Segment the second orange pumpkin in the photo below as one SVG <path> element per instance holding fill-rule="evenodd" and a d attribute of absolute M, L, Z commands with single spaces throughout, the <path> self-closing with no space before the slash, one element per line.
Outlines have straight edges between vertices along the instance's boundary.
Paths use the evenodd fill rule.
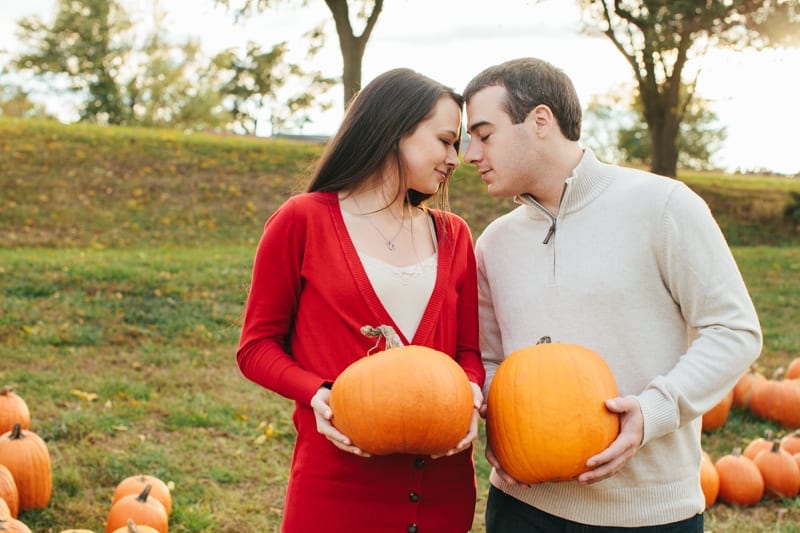
<path fill-rule="evenodd" d="M 615 378 L 603 358 L 592 350 L 576 344 L 541 342 L 511 353 L 497 369 L 488 394 L 487 435 L 493 451 L 504 470 L 520 482 L 531 483 L 572 479 L 587 470 L 585 464 L 588 458 L 607 448 L 619 434 L 619 417 L 606 409 L 604 402 L 619 395 Z"/>

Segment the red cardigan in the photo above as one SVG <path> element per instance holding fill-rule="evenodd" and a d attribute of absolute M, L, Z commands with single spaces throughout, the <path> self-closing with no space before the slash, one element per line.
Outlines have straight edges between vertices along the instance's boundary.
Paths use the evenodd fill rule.
<path fill-rule="evenodd" d="M 310 399 L 325 381 L 332 381 L 352 362 L 366 355 L 376 341 L 361 334 L 362 325 L 392 324 L 404 343 L 428 346 L 453 356 L 471 380 L 482 387 L 485 375 L 479 352 L 476 267 L 470 231 L 463 219 L 432 209 L 438 236 L 438 265 L 435 286 L 414 338 L 406 339 L 381 303 L 368 278 L 346 229 L 336 194 L 316 192 L 291 197 L 268 219 L 256 254 L 237 358 L 242 374 L 261 386 L 295 401 L 294 422 L 297 434 L 284 511 L 283 532 L 339 531 L 464 533 L 471 528 L 476 498 L 476 482 L 471 450 L 449 457 L 435 459 L 402 454 L 364 459 L 339 450 L 317 432 Z"/>

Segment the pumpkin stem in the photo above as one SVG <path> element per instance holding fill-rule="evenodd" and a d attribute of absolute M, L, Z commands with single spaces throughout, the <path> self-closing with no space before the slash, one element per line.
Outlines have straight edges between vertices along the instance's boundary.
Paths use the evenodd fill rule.
<path fill-rule="evenodd" d="M 771 452 L 776 453 L 777 453 L 781 450 L 780 446 L 780 442 L 778 439 L 774 439 L 772 445 Z"/>
<path fill-rule="evenodd" d="M 150 484 L 146 484 L 144 488 L 138 496 L 136 501 L 145 502 L 146 502 L 148 498 L 151 491 L 152 485 Z"/>
<path fill-rule="evenodd" d="M 137 526 L 130 517 L 127 521 L 127 529 L 128 533 L 139 533 L 139 530 Z"/>
<path fill-rule="evenodd" d="M 536 344 L 546 344 L 551 343 L 551 337 L 549 336 L 542 336 Z"/>
<path fill-rule="evenodd" d="M 11 433 L 9 437 L 12 440 L 16 440 L 20 439 L 24 437 L 24 435 L 22 435 L 22 428 L 20 423 L 15 423 L 12 428 Z"/>
<path fill-rule="evenodd" d="M 6 396 L 13 392 L 13 388 L 9 386 L 3 386 L 0 390 L 0 396 Z"/>
<path fill-rule="evenodd" d="M 385 340 L 386 349 L 398 347 L 402 347 L 403 344 L 393 327 L 388 325 L 382 325 L 375 327 L 369 325 L 365 325 L 360 330 L 363 335 L 372 338 L 378 338 L 376 345 L 367 353 L 371 353 L 377 347 L 380 342 L 382 336 Z"/>

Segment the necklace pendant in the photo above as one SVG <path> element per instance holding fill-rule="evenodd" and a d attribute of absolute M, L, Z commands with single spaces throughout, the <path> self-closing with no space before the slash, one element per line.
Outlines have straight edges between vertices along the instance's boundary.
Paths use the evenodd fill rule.
<path fill-rule="evenodd" d="M 388 247 L 389 251 L 394 251 L 396 247 L 397 246 L 393 243 L 395 242 L 389 241 L 388 240 L 385 242 L 387 249 Z"/>

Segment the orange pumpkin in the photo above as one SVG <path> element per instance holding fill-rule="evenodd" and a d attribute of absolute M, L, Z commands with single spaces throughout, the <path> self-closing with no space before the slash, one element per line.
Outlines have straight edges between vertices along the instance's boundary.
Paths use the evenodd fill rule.
<path fill-rule="evenodd" d="M 787 368 L 786 375 L 786 379 L 800 379 L 800 356 L 791 361 Z"/>
<path fill-rule="evenodd" d="M 796 453 L 792 455 L 798 465 L 798 468 L 800 468 L 800 453 Z"/>
<path fill-rule="evenodd" d="M 0 532 L 7 533 L 32 533 L 32 531 L 28 528 L 26 524 L 14 518 L 0 518 Z"/>
<path fill-rule="evenodd" d="M 776 439 L 770 450 L 763 450 L 758 453 L 754 462 L 761 472 L 765 485 L 765 494 L 777 498 L 794 498 L 800 491 L 800 472 L 794 459 L 791 455 L 780 447 L 780 441 Z"/>
<path fill-rule="evenodd" d="M 716 502 L 719 492 L 719 488 L 720 482 L 718 473 L 709 454 L 703 450 L 700 466 L 700 481 L 705 500 L 706 508 L 710 507 Z"/>
<path fill-rule="evenodd" d="M 785 427 L 800 427 L 800 380 L 774 380 L 770 379 L 758 386 L 751 397 L 750 409 L 756 416 L 777 422 Z"/>
<path fill-rule="evenodd" d="M 759 437 L 750 441 L 744 450 L 743 455 L 752 460 L 754 460 L 760 451 L 771 449 L 772 445 L 773 435 L 771 430 L 765 430 L 764 437 Z"/>
<path fill-rule="evenodd" d="M 718 499 L 727 503 L 747 506 L 757 504 L 764 495 L 764 479 L 754 461 L 741 454 L 741 450 L 737 447 L 733 452 L 718 459 L 715 464 L 719 477 L 720 484 Z"/>
<path fill-rule="evenodd" d="M 726 422 L 730 412 L 734 396 L 733 390 L 731 390 L 713 407 L 702 416 L 702 431 L 710 431 L 722 427 Z"/>
<path fill-rule="evenodd" d="M 800 428 L 792 433 L 785 435 L 781 440 L 781 446 L 784 450 L 793 455 L 800 452 Z"/>
<path fill-rule="evenodd" d="M 10 516 L 17 519 L 19 510 L 19 495 L 17 486 L 11 471 L 4 465 L 0 463 L 0 496 L 6 503 L 10 511 Z"/>
<path fill-rule="evenodd" d="M 619 434 L 619 417 L 606 409 L 604 402 L 619 395 L 617 384 L 611 370 L 600 355 L 580 345 L 563 343 L 550 343 L 548 338 L 543 338 L 539 344 L 520 349 L 508 355 L 497 369 L 488 393 L 486 427 L 488 439 L 493 451 L 504 470 L 520 482 L 529 483 L 572 479 L 587 470 L 586 460 L 608 447 Z"/>
<path fill-rule="evenodd" d="M 332 424 L 358 447 L 374 455 L 399 453 L 433 455 L 443 453 L 455 447 L 468 431 L 474 408 L 473 392 L 465 372 L 450 356 L 431 348 L 420 346 L 401 346 L 393 330 L 387 326 L 362 330 L 370 336 L 383 335 L 387 340 L 387 350 L 359 359 L 346 368 L 336 379 L 330 392 L 330 405 L 333 413 Z M 378 334 L 373 330 L 382 328 Z"/>
<path fill-rule="evenodd" d="M 159 500 L 164 506 L 168 515 L 171 513 L 172 501 L 170 490 L 167 484 L 163 481 L 155 476 L 142 474 L 127 477 L 117 484 L 112 500 L 112 504 L 121 498 L 129 494 L 139 494 L 148 483 L 151 487 L 150 496 Z"/>
<path fill-rule="evenodd" d="M 0 463 L 6 466 L 11 473 L 16 484 L 19 496 L 19 511 L 45 508 L 50 500 L 52 489 L 52 473 L 50 456 L 46 444 L 36 433 L 23 429 L 19 423 L 13 426 L 12 430 L 0 436 Z"/>
<path fill-rule="evenodd" d="M 733 389 L 734 396 L 733 405 L 742 409 L 748 409 L 750 406 L 750 402 L 753 392 L 759 385 L 767 380 L 766 376 L 751 368 L 744 374 L 739 379 Z"/>
<path fill-rule="evenodd" d="M 25 401 L 13 391 L 11 387 L 5 386 L 0 389 L 0 435 L 11 430 L 16 423 L 19 423 L 23 429 L 29 429 L 30 425 L 30 413 L 27 405 Z"/>
<path fill-rule="evenodd" d="M 128 525 L 128 520 L 132 520 L 136 525 L 147 525 L 162 533 L 168 533 L 168 516 L 164 505 L 157 499 L 149 496 L 151 488 L 148 484 L 139 494 L 128 494 L 113 503 L 109 512 L 106 524 L 106 533 L 112 533 L 117 530 Z"/>

